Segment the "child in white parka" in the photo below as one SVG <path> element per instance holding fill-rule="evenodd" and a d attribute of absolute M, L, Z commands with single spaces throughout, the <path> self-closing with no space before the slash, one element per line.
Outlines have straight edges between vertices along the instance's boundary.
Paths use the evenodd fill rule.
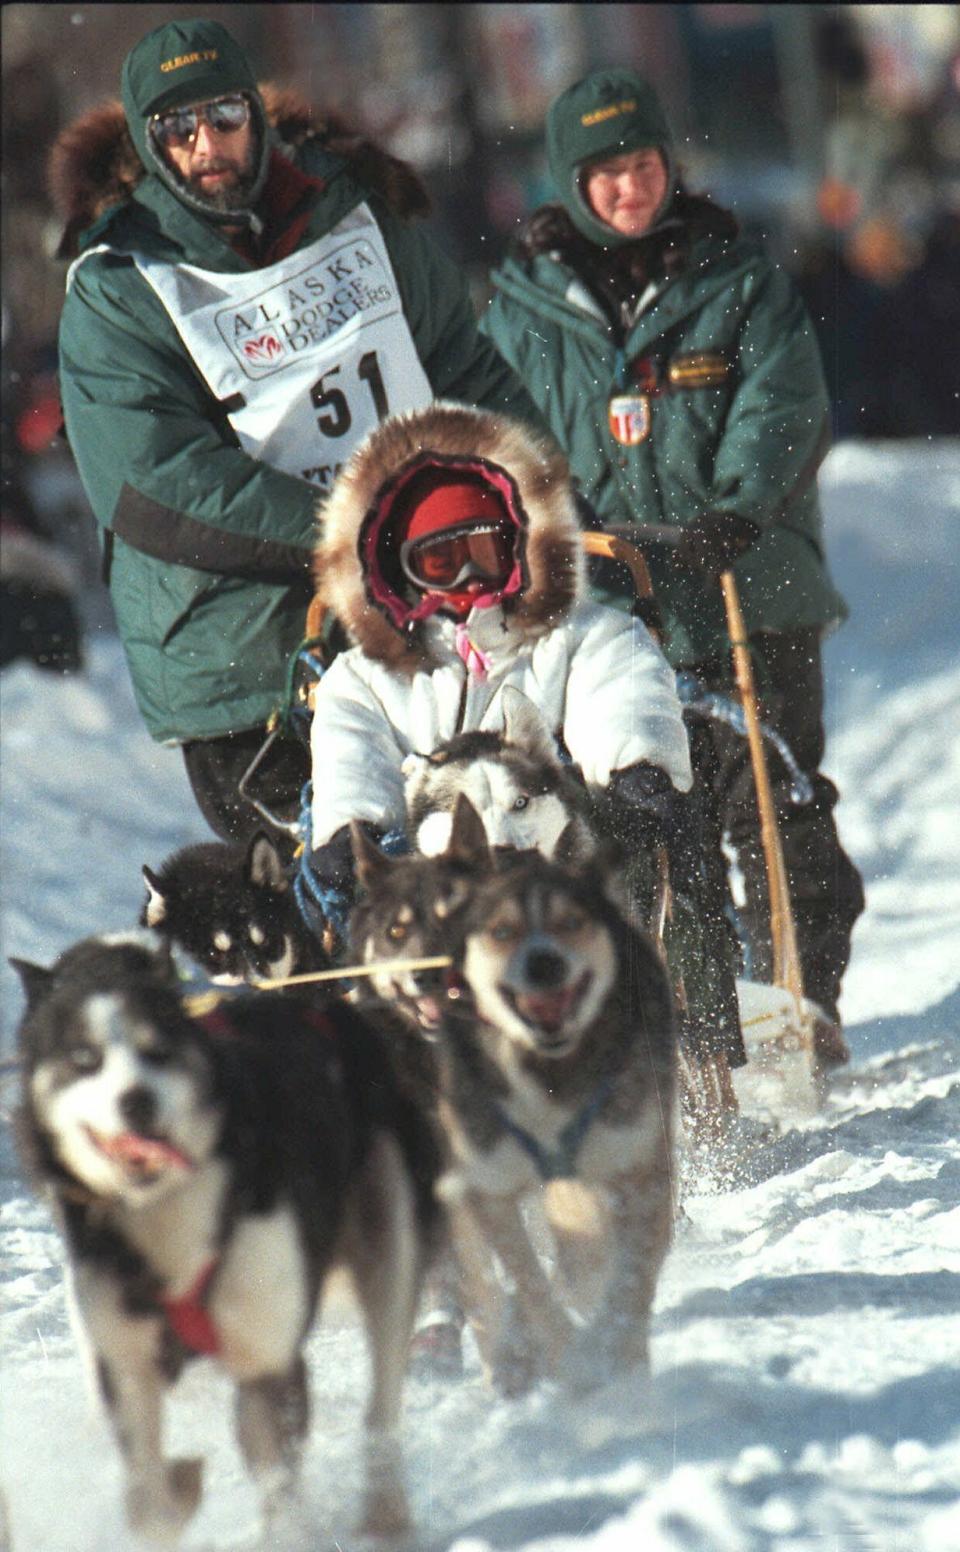
<path fill-rule="evenodd" d="M 502 691 L 511 684 L 534 702 L 589 784 L 614 786 L 647 821 L 651 841 L 667 840 L 675 821 L 678 796 L 692 787 L 688 741 L 671 668 L 639 619 L 588 600 L 574 494 L 563 455 L 511 420 L 457 405 L 439 403 L 384 422 L 348 461 L 324 506 L 315 567 L 318 593 L 356 645 L 337 657 L 316 688 L 312 730 L 312 869 L 324 887 L 347 888 L 351 870 L 348 822 L 356 818 L 380 833 L 404 828 L 404 758 L 411 753 L 427 754 L 460 731 L 503 730 Z"/>

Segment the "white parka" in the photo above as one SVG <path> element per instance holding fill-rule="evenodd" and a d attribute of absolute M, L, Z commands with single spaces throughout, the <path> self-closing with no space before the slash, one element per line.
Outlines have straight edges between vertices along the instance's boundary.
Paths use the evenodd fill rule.
<path fill-rule="evenodd" d="M 408 753 L 428 754 L 458 732 L 503 730 L 502 690 L 514 685 L 536 704 L 590 784 L 607 784 L 611 773 L 642 760 L 664 769 L 681 792 L 692 786 L 688 744 L 672 670 L 640 620 L 584 600 L 584 566 L 573 497 L 563 456 L 511 420 L 457 406 L 437 403 L 427 409 L 388 420 L 366 440 L 343 470 L 324 509 L 315 567 L 321 601 L 337 615 L 357 645 L 339 656 L 316 688 L 312 731 L 312 846 L 321 845 L 353 817 L 389 830 L 405 826 L 403 760 Z M 466 633 L 485 670 L 468 669 L 458 649 L 456 621 L 438 613 L 411 626 L 397 625 L 398 598 L 380 576 L 372 588 L 364 538 L 373 520 L 381 533 L 398 472 L 436 456 L 440 460 L 509 475 L 513 513 L 523 533 L 525 584 L 520 593 L 467 616 Z"/>

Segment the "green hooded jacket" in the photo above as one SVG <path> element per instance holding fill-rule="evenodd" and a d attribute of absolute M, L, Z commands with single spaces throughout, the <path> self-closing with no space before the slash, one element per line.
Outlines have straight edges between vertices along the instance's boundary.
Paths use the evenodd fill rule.
<path fill-rule="evenodd" d="M 176 743 L 261 726 L 281 699 L 289 661 L 303 637 L 317 534 L 318 489 L 247 455 L 189 356 L 166 310 L 125 251 L 212 271 L 235 274 L 256 268 L 236 252 L 218 226 L 181 198 L 169 179 L 145 170 L 133 151 L 121 111 L 95 110 L 67 131 L 68 170 L 65 205 L 79 252 L 104 244 L 116 251 L 95 253 L 76 265 L 60 324 L 60 385 L 67 435 L 95 516 L 105 533 L 105 569 L 140 711 L 153 738 Z M 304 132 L 282 150 L 303 173 L 320 180 L 294 214 L 305 222 L 294 252 L 319 239 L 361 202 L 368 202 L 386 243 L 417 354 L 434 394 L 519 417 L 542 431 L 543 422 L 522 387 L 478 329 L 462 274 L 397 203 L 369 186 L 346 157 L 325 148 L 324 137 Z M 161 36 L 159 58 L 179 51 Z M 84 213 L 100 213 L 75 237 Z M 209 97 L 216 80 L 197 77 Z"/>
<path fill-rule="evenodd" d="M 816 475 L 827 446 L 828 407 L 818 349 L 802 305 L 789 279 L 748 242 L 706 240 L 693 246 L 686 270 L 664 284 L 630 328 L 620 350 L 612 322 L 573 270 L 546 252 L 528 260 L 508 259 L 492 278 L 494 296 L 480 326 L 530 390 L 567 455 L 582 489 L 605 525 L 690 525 L 705 511 L 740 515 L 761 527 L 761 537 L 734 566 L 749 631 L 835 625 L 846 613 L 825 565 Z M 723 648 L 726 638 L 719 589 L 671 565 L 668 550 L 658 546 L 645 549 L 666 630 L 665 651 L 675 665 L 695 663 Z M 648 402 L 649 435 L 628 446 L 612 432 L 607 408 L 614 395 L 639 392 L 626 363 L 648 362 L 657 382 Z"/>

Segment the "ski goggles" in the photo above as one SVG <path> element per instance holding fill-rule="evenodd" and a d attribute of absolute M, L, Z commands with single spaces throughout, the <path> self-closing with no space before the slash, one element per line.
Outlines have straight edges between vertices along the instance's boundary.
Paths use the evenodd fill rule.
<path fill-rule="evenodd" d="M 235 133 L 247 124 L 250 118 L 250 104 L 245 96 L 237 94 L 228 96 L 205 103 L 176 108 L 154 115 L 150 122 L 151 133 L 162 148 L 178 148 L 193 142 L 197 135 L 201 118 L 216 133 L 223 135 Z"/>
<path fill-rule="evenodd" d="M 405 576 L 420 588 L 441 591 L 455 590 L 471 579 L 502 581 L 508 577 L 515 561 L 515 528 L 508 522 L 475 522 L 407 541 L 400 546 L 400 563 Z"/>

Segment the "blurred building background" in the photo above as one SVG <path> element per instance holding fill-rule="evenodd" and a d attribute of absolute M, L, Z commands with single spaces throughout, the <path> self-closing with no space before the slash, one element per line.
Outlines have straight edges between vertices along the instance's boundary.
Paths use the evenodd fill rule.
<path fill-rule="evenodd" d="M 838 437 L 946 436 L 960 432 L 960 8 L 954 5 L 574 4 L 404 4 L 190 5 L 190 12 L 223 20 L 248 50 L 261 77 L 295 86 L 313 105 L 335 111 L 419 168 L 433 194 L 435 234 L 470 274 L 478 309 L 485 303 L 487 275 L 529 209 L 552 194 L 545 174 L 542 134 L 545 109 L 556 93 L 591 68 L 612 63 L 634 65 L 652 78 L 669 111 L 689 185 L 710 190 L 797 277 L 821 340 Z M 11 4 L 3 12 L 3 412 L 6 474 L 12 458 L 41 509 L 55 506 L 61 524 L 82 508 L 65 451 L 56 442 L 55 340 L 65 267 L 52 259 L 58 236 L 45 189 L 45 157 L 59 129 L 79 112 L 117 93 L 121 60 L 139 36 L 170 18 L 171 7 L 157 4 Z"/>

